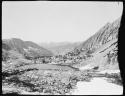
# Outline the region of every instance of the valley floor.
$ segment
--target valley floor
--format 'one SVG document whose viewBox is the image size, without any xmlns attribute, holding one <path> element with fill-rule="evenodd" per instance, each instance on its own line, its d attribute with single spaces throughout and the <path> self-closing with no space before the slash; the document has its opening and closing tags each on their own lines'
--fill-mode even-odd
<svg viewBox="0 0 125 96">
<path fill-rule="evenodd" d="M 123 91 L 123 87 L 122 86 L 107 82 L 105 79 L 106 78 L 92 78 L 94 79 L 89 82 L 78 82 L 77 85 L 77 89 L 74 90 L 74 92 L 72 92 L 72 95 L 122 95 Z"/>
</svg>

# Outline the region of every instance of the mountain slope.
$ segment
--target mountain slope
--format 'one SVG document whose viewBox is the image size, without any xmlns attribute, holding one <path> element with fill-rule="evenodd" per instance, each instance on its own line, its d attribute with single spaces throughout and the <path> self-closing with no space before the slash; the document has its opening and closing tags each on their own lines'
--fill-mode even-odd
<svg viewBox="0 0 125 96">
<path fill-rule="evenodd" d="M 98 66 L 100 71 L 101 70 L 107 69 L 112 70 L 119 69 L 117 57 L 118 56 L 117 53 L 117 48 L 118 50 L 117 45 L 117 40 L 115 39 L 107 43 L 102 46 L 92 54 L 90 55 L 94 56 L 86 62 L 90 61 L 89 62 L 88 64 L 91 64 L 91 68 L 92 66 L 93 68 Z"/>
<path fill-rule="evenodd" d="M 51 56 L 54 54 L 52 52 L 34 43 L 30 41 L 24 41 L 20 39 L 14 38 L 10 39 L 6 39 L 2 40 L 2 49 L 9 50 L 14 50 L 24 55 L 24 54 L 30 57 L 46 56 Z"/>
<path fill-rule="evenodd" d="M 88 66 L 92 68 L 97 67 L 98 67 L 99 70 L 110 69 L 119 69 L 117 57 L 118 45 L 118 31 L 120 26 L 120 22 L 121 18 L 119 18 L 112 23 L 108 23 L 103 27 L 94 35 L 92 36 L 87 40 L 75 48 L 74 49 L 72 52 L 76 57 L 81 56 L 86 56 L 84 55 L 89 54 L 89 58 L 88 56 L 87 59 L 81 60 L 83 61 L 79 63 L 81 64 L 75 65 L 74 66 L 80 67 L 80 69 L 85 68 L 85 66 Z"/>
<path fill-rule="evenodd" d="M 91 50 L 93 52 L 94 51 L 104 44 L 105 44 L 110 41 L 116 38 L 118 38 L 118 30 L 120 26 L 120 19 L 122 18 L 118 18 L 117 20 L 112 23 L 108 23 L 103 27 L 94 35 L 92 36 L 80 45 L 75 48 L 74 51 L 74 53 L 77 49 L 81 51 L 84 50 Z"/>
</svg>

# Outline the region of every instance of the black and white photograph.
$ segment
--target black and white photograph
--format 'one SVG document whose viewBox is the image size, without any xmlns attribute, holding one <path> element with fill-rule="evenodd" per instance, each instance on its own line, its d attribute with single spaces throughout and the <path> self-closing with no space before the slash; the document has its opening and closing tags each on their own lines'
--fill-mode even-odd
<svg viewBox="0 0 125 96">
<path fill-rule="evenodd" d="M 2 58 L 2 94 L 19 95 L 123 95 L 123 79 L 121 75 L 121 71 L 119 66 L 118 53 L 118 49 L 119 29 L 121 25 L 121 20 L 123 12 L 123 2 L 121 1 L 82 1 L 3 1 L 2 4 Z"/>
</svg>

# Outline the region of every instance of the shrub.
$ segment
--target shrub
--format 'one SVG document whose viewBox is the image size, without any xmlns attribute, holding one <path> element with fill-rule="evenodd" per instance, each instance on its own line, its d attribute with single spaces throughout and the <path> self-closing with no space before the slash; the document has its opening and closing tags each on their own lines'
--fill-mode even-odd
<svg viewBox="0 0 125 96">
<path fill-rule="evenodd" d="M 122 79 L 120 73 L 110 73 L 112 74 L 105 73 L 105 75 L 108 79 L 107 80 L 112 83 L 118 84 L 119 85 L 123 85 Z"/>
<path fill-rule="evenodd" d="M 22 87 L 26 89 L 27 87 L 28 89 L 28 90 L 33 92 L 37 91 L 38 92 L 42 92 L 46 94 L 51 94 L 49 95 L 58 94 L 63 95 L 70 92 L 71 89 L 74 89 L 78 81 L 89 81 L 91 79 L 89 75 L 89 73 L 87 77 L 87 73 L 82 72 L 78 71 L 64 71 L 48 70 L 49 71 L 45 70 L 40 71 L 42 70 L 38 70 L 34 71 L 29 71 L 19 75 L 17 77 L 17 74 L 14 81 L 14 78 L 8 78 L 11 80 L 11 84 L 12 82 L 16 84 L 17 86 L 22 88 Z"/>
</svg>

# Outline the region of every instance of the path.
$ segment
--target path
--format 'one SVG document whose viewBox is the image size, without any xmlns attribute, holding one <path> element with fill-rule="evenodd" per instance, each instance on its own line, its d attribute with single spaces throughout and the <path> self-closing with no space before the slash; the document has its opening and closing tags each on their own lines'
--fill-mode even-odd
<svg viewBox="0 0 125 96">
<path fill-rule="evenodd" d="M 92 82 L 78 82 L 77 85 L 77 89 L 74 90 L 74 92 L 72 92 L 72 95 L 121 95 L 123 91 L 123 87 L 112 83 L 108 83 L 107 81 L 102 78 L 92 78 L 94 79 L 90 81 Z"/>
</svg>

